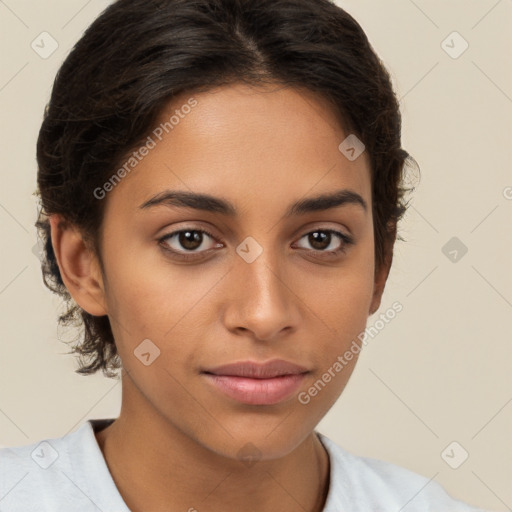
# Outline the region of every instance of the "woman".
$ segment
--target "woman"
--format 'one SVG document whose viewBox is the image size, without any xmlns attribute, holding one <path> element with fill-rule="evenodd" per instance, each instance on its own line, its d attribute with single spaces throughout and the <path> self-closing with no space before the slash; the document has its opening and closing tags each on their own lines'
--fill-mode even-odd
<svg viewBox="0 0 512 512">
<path fill-rule="evenodd" d="M 342 392 L 355 366 L 368 316 L 378 310 L 391 264 L 398 223 L 406 209 L 403 182 L 408 153 L 400 147 L 401 117 L 389 76 L 355 19 L 328 0 L 119 0 L 94 21 L 59 70 L 38 140 L 38 182 L 42 208 L 37 225 L 45 242 L 44 276 L 49 287 L 67 300 L 70 308 L 60 321 L 81 323 L 84 335 L 74 349 L 80 357 L 80 374 L 91 374 L 99 370 L 112 377 L 121 369 L 122 401 L 120 417 L 86 422 L 75 433 L 30 446 L 1 450 L 1 510 L 200 511 L 397 511 L 477 511 L 448 495 L 438 483 L 391 464 L 350 454 L 314 429 Z"/>
</svg>

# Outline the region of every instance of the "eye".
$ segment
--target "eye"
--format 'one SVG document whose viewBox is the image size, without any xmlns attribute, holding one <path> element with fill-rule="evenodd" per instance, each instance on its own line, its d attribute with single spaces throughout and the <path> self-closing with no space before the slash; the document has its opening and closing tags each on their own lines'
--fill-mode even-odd
<svg viewBox="0 0 512 512">
<path fill-rule="evenodd" d="M 167 234 L 159 240 L 159 241 L 164 249 L 173 253 L 180 258 L 187 259 L 196 258 L 198 254 L 209 252 L 212 249 L 205 248 L 205 239 L 206 237 L 214 239 L 214 236 L 209 232 L 203 229 L 184 229 Z M 222 247 L 222 244 L 216 243 L 218 244 L 213 244 L 213 247 Z"/>
<path fill-rule="evenodd" d="M 343 253 L 347 250 L 348 246 L 354 244 L 354 240 L 350 236 L 338 231 L 330 229 L 318 229 L 302 236 L 301 240 L 307 237 L 307 241 L 313 248 L 314 252 L 324 253 L 328 255 L 335 256 Z"/>
<path fill-rule="evenodd" d="M 202 254 L 208 253 L 214 249 L 224 246 L 220 243 L 210 243 L 210 248 L 205 240 L 209 239 L 216 240 L 213 234 L 203 229 L 189 229 L 185 228 L 168 234 L 159 239 L 160 245 L 167 251 L 179 259 L 188 260 L 200 258 Z M 335 230 L 329 229 L 318 229 L 302 235 L 301 240 L 307 237 L 307 242 L 313 247 L 312 251 L 327 256 L 336 256 L 342 254 L 347 250 L 347 246 L 354 244 L 354 240 L 349 236 Z M 301 247 L 303 250 L 308 248 Z"/>
</svg>

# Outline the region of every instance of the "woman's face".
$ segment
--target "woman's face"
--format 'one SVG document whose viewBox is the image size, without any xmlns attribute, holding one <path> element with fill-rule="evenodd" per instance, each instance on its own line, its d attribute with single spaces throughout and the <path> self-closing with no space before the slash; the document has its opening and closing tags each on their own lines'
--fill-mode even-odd
<svg viewBox="0 0 512 512">
<path fill-rule="evenodd" d="M 235 459 L 248 446 L 255 447 L 262 459 L 270 459 L 287 454 L 309 435 L 341 393 L 354 367 L 358 352 L 339 372 L 336 364 L 365 328 L 367 317 L 379 305 L 380 295 L 374 287 L 374 246 L 369 163 L 366 152 L 355 160 L 347 158 L 338 148 L 349 134 L 343 132 L 328 105 L 311 94 L 288 88 L 258 89 L 237 85 L 175 99 L 157 122 L 168 123 L 165 128 L 156 126 L 145 149 L 138 152 L 139 160 L 105 196 L 106 206 L 102 235 L 102 255 L 104 263 L 104 297 L 118 349 L 127 373 L 123 377 L 123 408 L 141 411 L 134 404 L 144 404 L 144 414 L 163 419 L 171 429 L 215 452 Z M 299 377 L 257 382 L 233 378 L 216 379 L 205 372 L 221 365 L 248 361 L 262 363 L 278 358 L 302 366 L 308 372 Z M 349 190 L 349 201 L 314 208 L 296 208 L 287 216 L 294 203 Z M 214 196 L 215 201 L 193 200 L 185 207 L 177 200 L 163 197 L 171 192 Z M 220 384 L 245 386 L 246 392 L 227 393 Z M 220 208 L 218 200 L 232 206 Z M 308 392 L 317 383 L 316 392 Z"/>
</svg>

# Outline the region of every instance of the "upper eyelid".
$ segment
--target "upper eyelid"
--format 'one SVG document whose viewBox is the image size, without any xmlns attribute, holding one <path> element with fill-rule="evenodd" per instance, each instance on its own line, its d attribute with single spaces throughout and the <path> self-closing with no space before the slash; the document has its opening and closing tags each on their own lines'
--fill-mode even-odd
<svg viewBox="0 0 512 512">
<path fill-rule="evenodd" d="M 359 217 L 353 217 L 349 210 L 347 211 L 348 217 L 339 219 L 331 218 L 301 219 L 305 221 L 300 228 L 295 229 L 288 235 L 295 237 L 304 230 L 304 235 L 316 229 L 337 231 L 350 238 L 355 239 L 355 235 L 354 231 L 358 231 L 361 226 Z M 198 218 L 186 218 L 175 223 L 179 225 L 182 224 L 182 228 L 178 226 L 167 234 L 179 232 L 185 230 L 209 231 L 216 240 L 229 238 L 236 243 L 237 238 L 245 239 L 246 235 L 241 233 L 237 236 L 238 229 L 232 227 L 222 219 L 216 219 L 221 224 L 220 229 L 216 226 L 217 222 L 212 223 L 211 221 Z M 167 226 L 158 231 L 161 232 L 168 228 L 175 227 L 168 224 Z M 325 223 L 330 223 L 330 226 L 321 226 Z M 223 230 L 227 233 L 220 234 Z M 269 230 L 274 229 L 275 225 Z M 218 237 L 215 233 L 219 233 Z"/>
</svg>

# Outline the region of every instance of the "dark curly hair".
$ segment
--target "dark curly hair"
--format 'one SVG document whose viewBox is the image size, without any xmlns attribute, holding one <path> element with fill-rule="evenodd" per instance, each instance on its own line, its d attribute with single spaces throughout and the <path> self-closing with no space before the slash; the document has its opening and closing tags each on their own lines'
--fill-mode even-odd
<svg viewBox="0 0 512 512">
<path fill-rule="evenodd" d="M 79 355 L 79 374 L 91 374 L 101 369 L 107 377 L 117 376 L 121 363 L 115 344 L 108 316 L 92 316 L 75 303 L 63 283 L 51 242 L 49 216 L 57 213 L 81 231 L 101 261 L 98 237 L 106 201 L 98 200 L 93 191 L 105 183 L 126 158 L 150 133 L 163 108 L 181 92 L 197 93 L 238 82 L 253 85 L 268 83 L 307 89 L 328 100 L 346 134 L 354 134 L 365 144 L 371 163 L 372 195 L 376 270 L 386 262 L 387 247 L 395 242 L 397 222 L 406 211 L 405 193 L 413 188 L 405 188 L 405 163 L 416 161 L 401 147 L 401 114 L 388 72 L 374 51 L 361 27 L 349 14 L 329 0 L 119 0 L 107 8 L 92 24 L 76 44 L 58 71 L 37 140 L 38 190 L 41 205 L 36 226 L 44 247 L 42 269 L 45 285 L 65 299 L 66 311 L 58 318 L 61 324 L 82 327 L 71 352 Z"/>
</svg>

